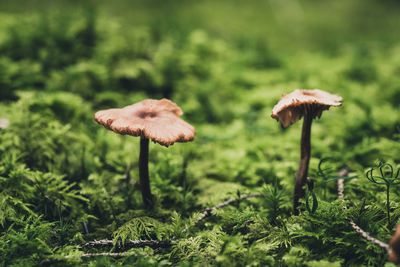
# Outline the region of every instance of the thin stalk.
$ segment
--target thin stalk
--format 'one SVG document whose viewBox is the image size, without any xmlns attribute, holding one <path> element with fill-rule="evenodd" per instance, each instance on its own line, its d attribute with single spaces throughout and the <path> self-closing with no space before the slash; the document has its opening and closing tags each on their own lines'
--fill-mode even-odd
<svg viewBox="0 0 400 267">
<path fill-rule="evenodd" d="M 311 151 L 311 140 L 310 142 L 312 119 L 312 114 L 311 110 L 306 110 L 303 121 L 301 140 L 301 151 L 300 162 L 296 177 L 295 187 L 294 190 L 293 209 L 294 215 L 299 215 L 298 207 L 300 198 L 304 197 L 305 193 L 303 187 L 306 183 L 307 176 Z"/>
<path fill-rule="evenodd" d="M 389 196 L 389 192 L 390 186 L 391 185 L 387 184 L 387 210 L 388 224 L 388 228 L 390 231 L 390 207 Z"/>
<path fill-rule="evenodd" d="M 145 138 L 146 137 L 141 137 L 140 142 L 140 146 L 139 167 L 139 172 L 140 184 L 143 202 L 146 208 L 151 208 L 153 205 L 153 198 L 151 192 L 149 179 L 148 164 L 149 139 Z"/>
</svg>

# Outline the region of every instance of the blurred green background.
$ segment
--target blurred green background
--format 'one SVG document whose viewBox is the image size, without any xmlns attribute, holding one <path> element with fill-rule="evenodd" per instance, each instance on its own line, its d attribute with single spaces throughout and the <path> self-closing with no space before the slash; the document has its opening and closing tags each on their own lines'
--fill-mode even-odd
<svg viewBox="0 0 400 267">
<path fill-rule="evenodd" d="M 400 151 L 400 2 L 393 0 L 315 1 L 280 0 L 160 1 L 17 1 L 0 1 L 0 117 L 10 120 L 9 127 L 0 130 L 0 263 L 4 266 L 34 266 L 47 258 L 61 258 L 69 254 L 73 259 L 59 264 L 97 266 L 136 264 L 146 266 L 208 266 L 333 266 L 388 265 L 386 252 L 362 239 L 349 226 L 346 218 L 352 218 L 364 229 L 385 242 L 389 239 L 400 216 L 398 190 L 391 188 L 392 224 L 386 229 L 386 189 L 368 182 L 364 176 L 366 169 L 384 161 L 398 167 Z M 157 199 L 156 208 L 151 211 L 143 209 L 138 181 L 137 159 L 139 150 L 139 139 L 110 132 L 92 120 L 96 110 L 126 106 L 145 99 L 168 97 L 184 110 L 183 118 L 196 127 L 196 141 L 164 148 L 156 144 L 150 144 L 150 177 L 152 190 Z M 303 214 L 297 217 L 291 216 L 291 201 L 295 175 L 298 165 L 301 122 L 284 129 L 270 117 L 271 111 L 282 95 L 297 88 L 312 89 L 317 88 L 343 96 L 343 106 L 325 111 L 321 119 L 313 123 L 310 175 L 316 182 L 315 191 L 320 204 L 315 214 L 308 214 L 303 205 Z M 130 250 L 136 257 L 81 259 L 77 256 L 89 251 L 78 245 L 102 237 L 116 240 L 135 239 L 177 240 L 178 246 L 165 249 L 140 248 Z M 342 212 L 334 181 L 326 182 L 317 170 L 320 159 L 335 158 L 329 162 L 332 174 L 345 167 L 358 177 L 345 183 L 349 210 Z M 265 197 L 226 208 L 198 227 L 190 227 L 202 209 L 249 192 L 263 192 Z M 100 248 L 88 252 L 105 252 Z"/>
<path fill-rule="evenodd" d="M 386 46 L 397 42 L 399 2 L 395 0 L 376 1 L 372 0 L 363 1 L 359 0 L 318 1 L 308 0 L 304 1 L 292 0 L 278 1 L 274 0 L 230 1 L 204 1 L 174 0 L 159 1 L 155 0 L 145 1 L 136 0 L 130 1 L 119 0 L 112 3 L 108 1 L 54 1 L 18 1 L 2 1 L 0 5 L 3 15 L 10 14 L 21 16 L 29 16 L 35 14 L 50 14 L 55 12 L 70 13 L 78 12 L 83 6 L 94 10 L 101 16 L 105 16 L 113 22 L 118 21 L 125 30 L 130 31 L 134 28 L 144 26 L 156 32 L 182 38 L 190 32 L 196 29 L 203 29 L 213 37 L 218 37 L 227 41 L 240 40 L 247 40 L 251 42 L 258 40 L 269 43 L 273 49 L 278 49 L 277 53 L 290 50 L 307 49 L 327 50 L 350 44 L 371 42 L 378 45 Z"/>
</svg>

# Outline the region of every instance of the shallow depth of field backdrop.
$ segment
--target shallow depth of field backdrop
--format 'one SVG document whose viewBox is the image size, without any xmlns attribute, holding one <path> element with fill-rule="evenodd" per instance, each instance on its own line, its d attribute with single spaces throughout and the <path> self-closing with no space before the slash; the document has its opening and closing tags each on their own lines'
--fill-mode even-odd
<svg viewBox="0 0 400 267">
<path fill-rule="evenodd" d="M 348 224 L 349 218 L 377 238 L 387 243 L 400 219 L 400 186 L 390 188 L 391 224 L 387 227 L 386 208 L 386 187 L 369 182 L 365 176 L 366 170 L 386 161 L 397 168 L 400 160 L 400 2 L 395 0 L 327 0 L 171 1 L 17 1 L 0 1 L 0 117 L 9 120 L 9 126 L 0 130 L 0 266 L 33 266 L 50 264 L 64 266 L 286 266 L 394 266 L 388 259 L 386 251 L 362 238 Z M 125 106 L 149 98 L 159 99 L 170 98 L 184 110 L 183 118 L 196 127 L 196 139 L 190 143 L 177 143 L 167 149 L 151 142 L 149 159 L 150 183 L 157 204 L 153 210 L 144 210 L 138 180 L 139 137 L 117 135 L 94 122 L 93 115 L 97 110 Z M 282 95 L 297 88 L 318 88 L 343 96 L 343 105 L 324 112 L 321 119 L 314 122 L 312 133 L 312 152 L 309 175 L 315 182 L 314 192 L 319 202 L 314 213 L 302 201 L 300 217 L 291 215 L 294 182 L 299 160 L 301 121 L 284 130 L 270 117 L 271 111 Z M 356 178 L 345 181 L 345 202 L 349 209 L 342 212 L 342 202 L 337 199 L 336 179 L 324 179 L 328 174 L 334 176 L 344 167 Z M 263 193 L 262 197 L 243 200 L 217 210 L 195 225 L 203 210 L 226 200 L 255 192 Z M 130 247 L 125 240 L 147 240 L 174 241 L 164 246 Z M 83 245 L 91 240 L 113 240 L 113 244 L 96 246 Z M 317 171 L 321 159 L 325 170 L 323 174 Z"/>
</svg>

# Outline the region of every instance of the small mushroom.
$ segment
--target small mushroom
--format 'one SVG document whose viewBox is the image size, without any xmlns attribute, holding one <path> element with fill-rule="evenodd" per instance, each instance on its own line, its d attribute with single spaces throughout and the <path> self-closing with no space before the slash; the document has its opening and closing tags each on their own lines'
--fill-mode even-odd
<svg viewBox="0 0 400 267">
<path fill-rule="evenodd" d="M 283 96 L 280 100 L 274 107 L 270 116 L 280 122 L 283 128 L 285 128 L 298 121 L 304 116 L 301 139 L 301 154 L 299 168 L 296 176 L 296 180 L 294 192 L 294 214 L 298 215 L 298 211 L 299 199 L 304 196 L 304 191 L 303 187 L 306 182 L 311 150 L 311 144 L 310 140 L 312 120 L 317 117 L 320 118 L 324 110 L 328 110 L 332 106 L 340 106 L 342 103 L 342 97 L 338 95 L 334 95 L 317 89 L 313 90 L 301 90 L 297 89 L 291 93 Z"/>
<path fill-rule="evenodd" d="M 94 117 L 97 122 L 106 128 L 120 134 L 136 136 L 140 136 L 139 175 L 143 201 L 146 207 L 152 207 L 153 201 L 150 186 L 148 170 L 148 159 L 149 139 L 166 147 L 177 142 L 184 142 L 193 141 L 195 134 L 195 128 L 180 118 L 183 113 L 181 109 L 174 103 L 167 99 L 157 100 L 147 99 L 138 103 L 121 108 L 102 110 L 95 113 Z"/>
<path fill-rule="evenodd" d="M 5 118 L 0 118 L 0 129 L 4 129 L 8 127 L 9 125 L 9 120 Z"/>
<path fill-rule="evenodd" d="M 397 264 L 400 263 L 400 225 L 397 225 L 397 226 L 396 230 L 391 239 L 389 243 L 389 259 L 393 262 Z"/>
</svg>

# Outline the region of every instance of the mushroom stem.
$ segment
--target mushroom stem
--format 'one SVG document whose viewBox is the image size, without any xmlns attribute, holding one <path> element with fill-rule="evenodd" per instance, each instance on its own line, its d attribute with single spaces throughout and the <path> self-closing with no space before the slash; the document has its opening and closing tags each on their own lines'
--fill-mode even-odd
<svg viewBox="0 0 400 267">
<path fill-rule="evenodd" d="M 140 147 L 139 166 L 139 170 L 140 184 L 143 202 L 145 206 L 145 207 L 150 208 L 153 204 L 153 200 L 151 192 L 149 179 L 148 164 L 149 139 L 145 137 L 141 137 L 140 140 Z"/>
<path fill-rule="evenodd" d="M 304 116 L 302 129 L 301 142 L 301 154 L 299 167 L 297 172 L 295 185 L 294 192 L 293 206 L 294 210 L 294 216 L 299 214 L 298 208 L 299 204 L 299 199 L 303 197 L 305 193 L 303 187 L 306 183 L 307 176 L 311 151 L 311 140 L 310 142 L 312 119 L 312 114 L 311 110 L 307 110 Z"/>
</svg>

